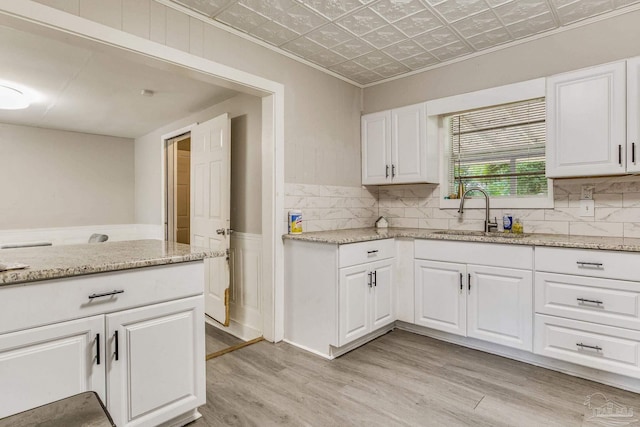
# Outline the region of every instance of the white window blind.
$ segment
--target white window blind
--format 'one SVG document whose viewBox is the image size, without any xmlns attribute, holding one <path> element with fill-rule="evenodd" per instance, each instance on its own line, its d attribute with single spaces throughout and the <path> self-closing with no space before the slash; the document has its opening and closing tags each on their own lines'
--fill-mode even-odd
<svg viewBox="0 0 640 427">
<path fill-rule="evenodd" d="M 531 100 L 449 115 L 445 118 L 449 132 L 449 188 L 451 193 L 456 192 L 461 180 L 465 187 L 478 186 L 484 189 L 493 197 L 547 197 L 547 180 L 545 176 L 545 98 Z"/>
</svg>

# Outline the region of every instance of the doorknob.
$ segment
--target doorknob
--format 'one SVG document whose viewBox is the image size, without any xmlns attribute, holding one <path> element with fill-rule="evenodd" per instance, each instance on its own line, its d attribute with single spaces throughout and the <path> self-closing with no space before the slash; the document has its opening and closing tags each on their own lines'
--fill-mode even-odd
<svg viewBox="0 0 640 427">
<path fill-rule="evenodd" d="M 221 229 L 217 229 L 216 232 L 219 235 L 224 235 L 222 236 L 226 235 L 226 229 L 224 228 L 219 228 Z"/>
</svg>

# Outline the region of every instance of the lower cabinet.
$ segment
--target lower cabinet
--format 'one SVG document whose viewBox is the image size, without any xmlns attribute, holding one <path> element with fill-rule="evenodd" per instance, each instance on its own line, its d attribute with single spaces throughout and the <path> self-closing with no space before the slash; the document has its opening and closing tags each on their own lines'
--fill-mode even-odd
<svg viewBox="0 0 640 427">
<path fill-rule="evenodd" d="M 465 259 L 473 259 L 473 253 L 485 253 L 471 250 L 470 243 L 447 242 L 444 249 L 438 250 L 438 242 L 416 241 L 416 245 L 421 245 L 415 252 L 421 254 L 433 252 L 433 257 L 441 256 L 445 261 L 415 259 L 415 324 L 453 334 L 470 337 L 518 349 L 532 351 L 533 331 L 533 295 L 532 271 L 528 269 L 515 269 L 498 266 L 479 265 L 448 261 L 461 261 Z M 517 248 L 526 251 L 519 255 L 531 257 L 531 248 Z M 486 253 L 490 253 L 492 244 L 484 244 L 487 249 Z"/>
<path fill-rule="evenodd" d="M 393 260 L 384 260 L 375 262 L 340 269 L 339 282 L 339 346 L 344 345 L 394 321 L 395 321 L 395 304 L 391 285 L 393 280 Z"/>
<path fill-rule="evenodd" d="M 41 289 L 56 294 L 58 301 L 42 300 L 38 306 L 58 321 L 43 326 L 33 323 L 27 328 L 14 331 L 8 321 L 0 324 L 0 418 L 87 391 L 96 391 L 118 427 L 172 425 L 185 424 L 195 419 L 197 407 L 206 403 L 206 391 L 203 281 L 204 276 L 202 262 L 196 262 L 72 278 L 0 289 L 0 294 L 22 301 Z M 183 295 L 164 302 L 153 301 L 169 292 L 175 295 Z M 15 308 L 7 306 L 7 310 L 14 310 L 18 325 L 25 324 Z M 84 296 L 79 305 L 74 305 L 77 295 Z M 59 310 L 61 304 L 69 303 L 66 311 Z M 142 303 L 142 290 L 146 293 L 146 304 Z"/>
<path fill-rule="evenodd" d="M 104 316 L 92 316 L 92 317 L 49 325 L 6 334 L 0 336 L 0 378 L 2 382 L 2 397 L 0 401 L 0 419 L 4 417 L 90 390 L 97 392 L 101 399 L 105 402 L 105 368 L 106 362 L 104 358 Z"/>
<path fill-rule="evenodd" d="M 107 387 L 108 393 L 107 406 L 117 426 L 155 425 L 178 416 L 193 408 L 205 403 L 205 376 L 197 374 L 205 371 L 205 356 L 204 341 L 202 337 L 204 322 L 202 298 L 195 297 L 106 315 L 106 325 L 109 342 L 106 358 L 108 365 Z"/>
</svg>

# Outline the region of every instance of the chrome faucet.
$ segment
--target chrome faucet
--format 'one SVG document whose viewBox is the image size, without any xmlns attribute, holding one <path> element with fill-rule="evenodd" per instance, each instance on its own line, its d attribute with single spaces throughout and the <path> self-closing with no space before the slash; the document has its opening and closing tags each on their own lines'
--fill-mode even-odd
<svg viewBox="0 0 640 427">
<path fill-rule="evenodd" d="M 461 198 L 460 206 L 458 210 L 459 214 L 463 214 L 464 206 L 464 202 L 467 194 L 473 191 L 480 191 L 484 196 L 486 201 L 484 231 L 486 232 L 497 231 L 497 217 L 494 222 L 490 222 L 489 218 L 490 206 L 489 197 L 486 191 L 481 188 L 477 187 L 472 187 L 465 191 Z"/>
</svg>

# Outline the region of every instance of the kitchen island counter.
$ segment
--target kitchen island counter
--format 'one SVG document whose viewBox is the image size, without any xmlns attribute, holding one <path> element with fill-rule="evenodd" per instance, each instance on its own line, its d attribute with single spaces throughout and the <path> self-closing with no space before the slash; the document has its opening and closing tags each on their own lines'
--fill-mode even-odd
<svg viewBox="0 0 640 427">
<path fill-rule="evenodd" d="M 10 249 L 0 250 L 0 263 L 20 263 L 30 266 L 24 269 L 0 272 L 0 286 L 98 273 L 203 260 L 205 258 L 225 256 L 224 251 L 215 251 L 183 244 L 158 240 L 136 240 L 127 241 L 41 247 Z"/>
</svg>

